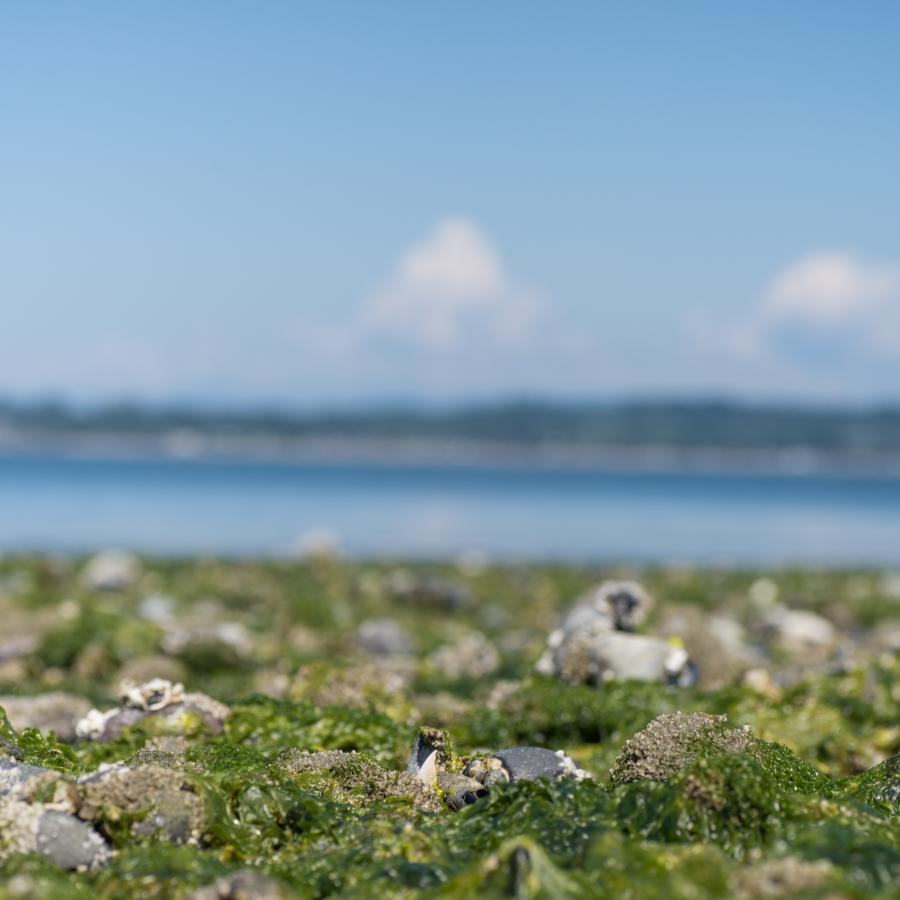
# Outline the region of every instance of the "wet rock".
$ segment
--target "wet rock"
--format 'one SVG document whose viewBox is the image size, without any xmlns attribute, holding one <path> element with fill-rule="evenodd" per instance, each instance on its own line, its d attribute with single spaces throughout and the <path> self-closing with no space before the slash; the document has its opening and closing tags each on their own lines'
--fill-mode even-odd
<svg viewBox="0 0 900 900">
<path fill-rule="evenodd" d="M 73 816 L 60 811 L 48 810 L 41 815 L 37 822 L 36 841 L 36 850 L 62 868 L 72 870 L 85 870 L 98 868 L 108 859 L 109 851 L 105 842 L 89 825 Z"/>
<path fill-rule="evenodd" d="M 188 900 L 286 900 L 294 895 L 273 879 L 250 869 L 237 872 L 220 879 L 213 884 L 199 889 L 186 896 Z"/>
<path fill-rule="evenodd" d="M 0 708 L 4 709 L 12 727 L 18 731 L 28 728 L 35 728 L 44 733 L 54 731 L 61 742 L 73 742 L 76 738 L 76 726 L 79 720 L 85 716 L 92 706 L 89 701 L 77 695 L 64 692 L 52 692 L 46 694 L 14 697 L 8 696 L 0 696 Z"/>
<path fill-rule="evenodd" d="M 500 655 L 492 643 L 481 632 L 472 632 L 454 643 L 439 648 L 427 658 L 428 665 L 441 676 L 452 680 L 484 678 L 494 673 L 500 667 Z"/>
<path fill-rule="evenodd" d="M 698 669 L 698 686 L 704 690 L 716 689 L 735 682 L 748 668 L 761 665 L 763 661 L 762 655 L 748 644 L 743 626 L 733 618 L 721 615 L 713 615 L 693 607 L 684 606 L 669 609 L 659 625 L 659 635 L 664 638 L 680 640 Z"/>
<path fill-rule="evenodd" d="M 253 646 L 248 630 L 241 624 L 236 622 L 215 622 L 172 631 L 163 638 L 162 647 L 165 653 L 181 658 L 190 665 L 199 666 L 206 669 L 223 668 L 239 664 L 251 657 Z"/>
<path fill-rule="evenodd" d="M 435 759 L 435 767 L 438 772 L 445 771 L 448 767 L 453 765 L 454 760 L 448 733 L 441 729 L 425 726 L 420 728 L 407 761 L 407 771 L 411 774 L 417 774 L 428 759 L 434 755 Z"/>
<path fill-rule="evenodd" d="M 106 550 L 97 554 L 87 561 L 82 572 L 82 581 L 89 589 L 99 591 L 121 591 L 132 587 L 141 576 L 141 565 L 139 559 L 133 554 L 126 551 L 114 550 Z"/>
<path fill-rule="evenodd" d="M 577 768 L 572 760 L 561 751 L 554 751 L 540 747 L 515 747 L 495 753 L 495 758 L 499 759 L 510 776 L 510 782 L 531 781 L 540 778 L 555 779 L 569 777 L 579 779 L 585 777 L 585 773 Z"/>
<path fill-rule="evenodd" d="M 103 712 L 94 708 L 75 725 L 78 738 L 102 742 L 114 739 L 127 727 L 148 719 L 154 719 L 163 729 L 178 733 L 198 720 L 214 734 L 221 734 L 230 711 L 227 706 L 200 692 L 186 693 L 180 683 L 173 684 L 165 679 L 155 679 L 141 685 L 125 681 L 120 687 L 120 707 Z"/>
<path fill-rule="evenodd" d="M 139 616 L 148 621 L 164 626 L 172 622 L 176 606 L 174 599 L 163 595 L 154 594 L 146 597 L 140 601 L 137 611 Z"/>
<path fill-rule="evenodd" d="M 413 654 L 415 650 L 413 642 L 407 630 L 398 622 L 391 619 L 382 618 L 368 620 L 360 624 L 356 631 L 355 640 L 358 646 L 365 652 L 375 656 L 408 656 Z"/>
<path fill-rule="evenodd" d="M 453 811 L 458 811 L 474 803 L 480 798 L 487 795 L 488 789 L 482 784 L 473 778 L 464 775 L 442 772 L 437 775 L 437 785 L 443 793 L 446 805 Z"/>
<path fill-rule="evenodd" d="M 815 612 L 777 607 L 763 619 L 764 631 L 773 646 L 792 659 L 827 658 L 835 648 L 837 643 L 836 630 L 830 621 Z"/>
<path fill-rule="evenodd" d="M 416 662 L 412 659 L 401 657 L 392 657 L 358 665 L 347 666 L 339 668 L 314 664 L 302 667 L 297 673 L 288 693 L 294 700 L 307 699 L 320 706 L 341 705 L 357 708 L 367 707 L 375 699 L 391 698 L 396 701 L 407 693 L 416 672 Z"/>
<path fill-rule="evenodd" d="M 323 792 L 332 799 L 356 805 L 376 800 L 400 798 L 410 800 L 418 809 L 429 812 L 441 811 L 441 803 L 433 788 L 425 784 L 412 773 L 389 771 L 384 769 L 372 760 L 356 752 L 334 751 L 310 752 L 292 748 L 279 755 L 274 764 L 278 769 L 294 778 L 319 775 L 326 777 L 318 783 Z"/>
<path fill-rule="evenodd" d="M 581 780 L 588 777 L 586 772 L 578 768 L 574 761 L 562 751 L 554 751 L 544 747 L 523 746 L 502 750 L 489 757 L 473 759 L 465 768 L 463 774 L 474 779 L 486 787 L 490 787 L 497 783 L 531 781 L 544 778 L 552 780 L 566 778 Z"/>
<path fill-rule="evenodd" d="M 568 633 L 552 646 L 537 667 L 541 673 L 554 675 L 567 683 L 601 685 L 607 681 L 628 679 L 663 683 L 684 687 L 696 684 L 697 670 L 684 647 L 672 642 L 649 636 L 597 629 L 592 624 Z"/>
<path fill-rule="evenodd" d="M 730 729 L 726 727 L 727 717 L 700 713 L 677 713 L 660 715 L 625 743 L 610 772 L 612 784 L 622 784 L 638 780 L 665 781 L 681 769 L 692 764 L 702 752 L 738 753 L 747 749 L 751 739 L 749 728 Z"/>
<path fill-rule="evenodd" d="M 80 799 L 79 817 L 88 821 L 101 821 L 112 812 L 117 819 L 123 813 L 136 817 L 131 826 L 132 834 L 141 837 L 160 836 L 175 843 L 198 844 L 206 828 L 206 814 L 202 800 L 193 790 L 185 772 L 179 770 L 152 766 L 129 767 L 121 764 L 104 767 L 78 780 L 77 787 Z"/>
<path fill-rule="evenodd" d="M 402 570 L 392 573 L 386 584 L 388 594 L 395 601 L 453 612 L 467 608 L 472 604 L 471 595 L 465 587 L 445 579 L 434 577 L 416 577 Z"/>
<path fill-rule="evenodd" d="M 0 860 L 14 854 L 39 853 L 63 868 L 75 870 L 95 869 L 105 864 L 109 857 L 109 850 L 103 838 L 88 825 L 67 812 L 49 808 L 42 803 L 32 803 L 20 796 L 12 795 L 0 800 Z"/>
<path fill-rule="evenodd" d="M 823 886 L 831 877 L 834 871 L 833 865 L 827 860 L 808 861 L 790 857 L 769 860 L 736 870 L 731 885 L 733 896 L 742 900 L 753 900 L 757 898 L 786 897 L 817 890 Z"/>
<path fill-rule="evenodd" d="M 608 625 L 609 630 L 633 631 L 645 621 L 653 606 L 652 598 L 639 583 L 632 581 L 616 581 L 608 580 L 592 588 L 576 602 L 564 621 L 562 628 L 567 631 L 582 627 L 586 624 L 602 622 Z"/>
<path fill-rule="evenodd" d="M 11 758 L 0 756 L 0 797 L 18 792 L 22 785 L 35 778 L 54 773 L 47 769 L 27 764 Z"/>
</svg>

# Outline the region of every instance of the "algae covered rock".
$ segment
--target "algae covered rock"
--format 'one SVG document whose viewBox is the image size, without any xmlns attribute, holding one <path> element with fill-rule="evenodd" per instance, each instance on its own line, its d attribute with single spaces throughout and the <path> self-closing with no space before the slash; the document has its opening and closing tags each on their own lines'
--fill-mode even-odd
<svg viewBox="0 0 900 900">
<path fill-rule="evenodd" d="M 77 723 L 87 714 L 91 707 L 90 701 L 78 695 L 61 691 L 55 691 L 44 694 L 25 696 L 0 696 L 0 708 L 4 709 L 12 727 L 18 731 L 28 728 L 35 728 L 43 732 L 53 731 L 61 741 L 70 742 L 75 740 Z"/>
<path fill-rule="evenodd" d="M 387 800 L 406 800 L 418 809 L 428 812 L 436 812 L 443 808 L 435 791 L 412 773 L 386 770 L 365 755 L 354 752 L 334 751 L 311 752 L 292 748 L 280 754 L 274 764 L 277 770 L 304 784 L 317 789 L 330 799 L 355 805 Z"/>
<path fill-rule="evenodd" d="M 733 729 L 726 728 L 726 716 L 701 713 L 673 713 L 661 715 L 626 742 L 610 773 L 610 779 L 613 784 L 623 784 L 639 780 L 664 781 L 695 761 L 699 755 L 724 752 L 739 753 L 746 750 L 750 743 L 749 728 Z"/>
<path fill-rule="evenodd" d="M 208 821 L 203 801 L 184 771 L 153 766 L 130 767 L 119 764 L 105 767 L 78 780 L 77 788 L 80 802 L 78 816 L 86 821 L 101 823 L 108 831 L 125 822 L 127 831 L 136 838 L 160 836 L 174 843 L 198 844 L 206 831 Z"/>
</svg>

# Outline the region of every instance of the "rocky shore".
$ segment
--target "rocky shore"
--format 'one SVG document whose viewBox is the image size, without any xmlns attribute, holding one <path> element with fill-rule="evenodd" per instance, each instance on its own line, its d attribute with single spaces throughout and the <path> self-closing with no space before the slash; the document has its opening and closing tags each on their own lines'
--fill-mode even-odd
<svg viewBox="0 0 900 900">
<path fill-rule="evenodd" d="M 88 559 L 20 556 L 0 560 L 0 897 L 220 898 L 359 897 L 897 897 L 900 874 L 900 576 L 875 570 L 749 572 L 671 568 L 622 571 L 545 566 L 350 564 L 323 554 L 301 561 L 148 560 L 112 550 Z"/>
</svg>

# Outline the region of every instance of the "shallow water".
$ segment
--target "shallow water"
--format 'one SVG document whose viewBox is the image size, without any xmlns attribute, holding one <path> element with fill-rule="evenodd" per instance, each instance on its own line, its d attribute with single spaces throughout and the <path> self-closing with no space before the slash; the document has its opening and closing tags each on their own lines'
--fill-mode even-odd
<svg viewBox="0 0 900 900">
<path fill-rule="evenodd" d="M 767 565 L 794 562 L 838 565 L 855 563 L 900 564 L 900 477 L 554 471 L 492 468 L 398 467 L 367 465 L 296 465 L 192 461 L 104 461 L 64 458 L 0 457 L 0 548 L 79 550 L 114 545 L 150 552 L 282 553 L 292 550 L 300 537 L 314 531 L 332 532 L 344 550 L 355 555 L 446 556 L 474 550 L 508 558 L 613 559 Z"/>
</svg>

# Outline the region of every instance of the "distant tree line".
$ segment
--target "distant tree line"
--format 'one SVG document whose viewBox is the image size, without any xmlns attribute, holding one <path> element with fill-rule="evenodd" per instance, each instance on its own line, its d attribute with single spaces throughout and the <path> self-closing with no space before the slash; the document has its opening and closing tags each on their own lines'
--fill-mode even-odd
<svg viewBox="0 0 900 900">
<path fill-rule="evenodd" d="M 283 437 L 328 437 L 370 439 L 452 439 L 517 444 L 561 443 L 584 446 L 644 446 L 770 449 L 807 448 L 823 451 L 861 451 L 900 452 L 900 407 L 848 409 L 744 404 L 726 401 L 673 401 L 661 400 L 600 403 L 558 403 L 547 401 L 520 401 L 432 410 L 412 408 L 394 408 L 306 413 L 293 413 L 275 409 L 222 411 L 184 407 L 156 408 L 129 403 L 83 409 L 58 402 L 24 404 L 0 401 L 0 425 L 24 433 L 120 433 L 150 435 L 185 429 L 212 435 L 253 435 Z"/>
</svg>

